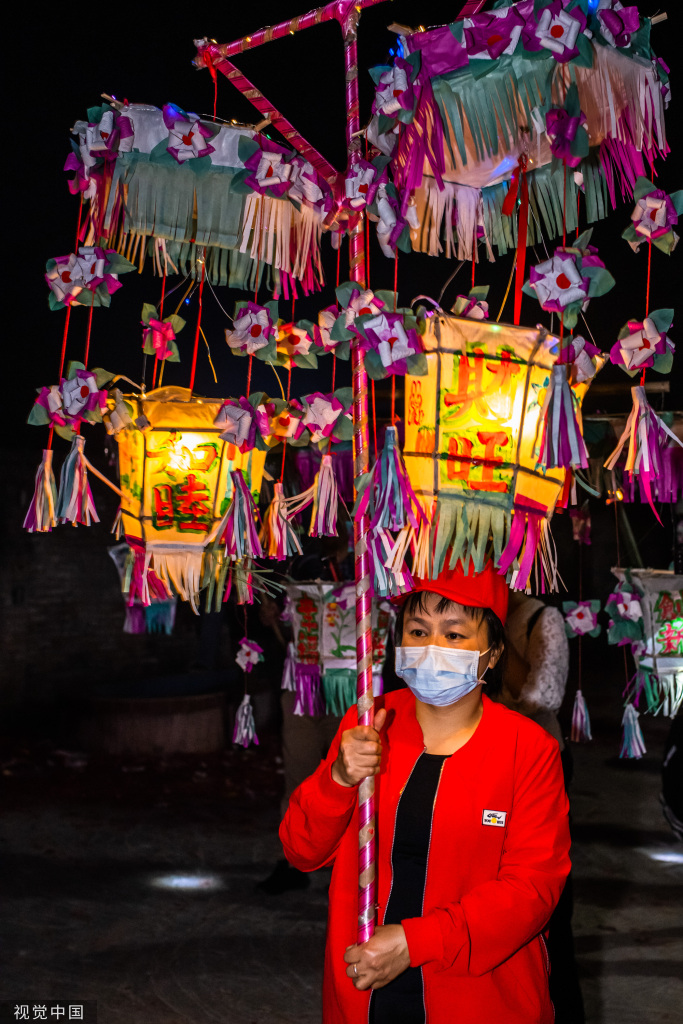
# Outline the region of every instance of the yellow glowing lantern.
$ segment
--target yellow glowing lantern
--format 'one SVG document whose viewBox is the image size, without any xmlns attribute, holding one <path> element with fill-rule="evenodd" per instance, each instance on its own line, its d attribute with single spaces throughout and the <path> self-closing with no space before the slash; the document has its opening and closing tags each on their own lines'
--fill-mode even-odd
<svg viewBox="0 0 683 1024">
<path fill-rule="evenodd" d="M 547 546 L 547 523 L 564 491 L 567 473 L 564 469 L 543 469 L 538 466 L 541 437 L 541 412 L 559 350 L 559 339 L 540 328 L 527 328 L 440 314 L 429 317 L 423 341 L 429 370 L 426 376 L 405 375 L 405 463 L 413 487 L 430 514 L 433 563 L 431 569 L 433 577 L 443 568 L 448 550 L 452 566 L 459 557 L 467 566 L 471 558 L 477 571 L 491 548 L 496 564 L 518 574 L 517 585 L 526 583 L 538 550 L 544 559 L 547 576 L 553 577 L 553 561 Z M 572 385 L 580 424 L 580 404 L 590 381 Z M 597 370 L 605 360 L 596 356 Z"/>
<path fill-rule="evenodd" d="M 265 458 L 265 452 L 252 451 L 242 454 L 234 445 L 219 438 L 223 427 L 213 425 L 224 400 L 196 398 L 187 388 L 163 387 L 143 396 L 124 396 L 133 423 L 117 432 L 120 477 L 122 530 L 133 547 L 145 552 L 147 562 L 169 589 L 191 602 L 196 610 L 206 546 L 211 534 L 231 503 L 233 487 L 230 471 L 240 469 L 253 496 L 258 501 Z"/>
</svg>

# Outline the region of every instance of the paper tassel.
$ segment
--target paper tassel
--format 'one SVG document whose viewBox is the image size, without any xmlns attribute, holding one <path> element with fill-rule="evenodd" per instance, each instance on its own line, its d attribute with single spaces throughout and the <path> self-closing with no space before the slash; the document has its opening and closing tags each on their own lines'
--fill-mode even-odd
<svg viewBox="0 0 683 1024">
<path fill-rule="evenodd" d="M 72 442 L 71 449 L 61 469 L 56 514 L 59 522 L 66 523 L 90 525 L 92 520 L 99 522 L 88 481 L 87 470 L 87 461 L 84 454 L 85 439 L 80 435 L 74 435 Z"/>
<path fill-rule="evenodd" d="M 619 758 L 640 759 L 646 752 L 646 750 L 639 722 L 639 715 L 632 703 L 626 705 L 622 721 L 623 729 L 623 735 L 621 748 Z"/>
<path fill-rule="evenodd" d="M 136 605 L 126 608 L 123 630 L 126 633 L 132 635 L 140 635 L 146 633 L 145 609 L 140 605 Z"/>
<path fill-rule="evenodd" d="M 573 708 L 570 737 L 572 742 L 586 742 L 592 740 L 590 720 L 586 704 L 581 689 L 577 689 Z"/>
<path fill-rule="evenodd" d="M 159 601 L 166 601 L 171 596 L 171 592 L 150 566 L 152 554 L 150 549 L 146 548 L 142 542 L 132 539 L 128 539 L 129 551 L 126 561 L 122 582 L 122 591 L 127 597 L 128 606 L 132 607 L 137 600 L 144 607 L 150 606 L 153 599 Z"/>
<path fill-rule="evenodd" d="M 683 703 L 683 674 L 675 670 L 671 671 L 657 671 L 653 668 L 641 664 L 625 689 L 623 696 L 636 708 L 640 708 L 640 700 L 644 700 L 646 713 L 655 715 L 660 713 L 666 717 L 675 717 Z"/>
<path fill-rule="evenodd" d="M 293 714 L 298 715 L 318 716 L 325 714 L 325 707 L 321 690 L 321 678 L 319 664 L 296 664 L 295 669 L 296 693 L 296 700 Z"/>
<path fill-rule="evenodd" d="M 541 593 L 558 591 L 557 554 L 545 513 L 522 508 L 514 508 L 508 541 L 497 563 L 500 573 L 509 573 L 508 583 L 511 588 L 517 590 L 525 590 L 529 584 L 532 571 L 536 571 L 538 588 Z"/>
<path fill-rule="evenodd" d="M 256 511 L 252 497 L 240 470 L 231 470 L 231 476 L 233 483 L 233 496 L 229 509 L 207 540 L 208 545 L 217 537 L 221 537 L 225 544 L 226 555 L 235 561 L 264 557 L 255 523 Z"/>
<path fill-rule="evenodd" d="M 568 383 L 568 368 L 566 364 L 556 365 L 552 369 L 550 378 L 539 420 L 539 430 L 542 424 L 542 439 L 540 449 L 539 464 L 543 469 L 579 467 L 588 468 L 588 454 L 576 414 L 574 394 Z"/>
<path fill-rule="evenodd" d="M 236 712 L 233 736 L 233 743 L 247 748 L 252 742 L 256 745 L 259 745 L 259 741 L 255 731 L 253 712 L 249 694 L 245 694 Z"/>
<path fill-rule="evenodd" d="M 313 508 L 309 530 L 309 536 L 317 537 L 324 536 L 337 537 L 338 487 L 331 454 L 325 454 L 322 458 L 320 469 L 316 474 L 312 485 L 299 495 L 284 499 L 287 520 L 290 520 L 313 504 Z"/>
<path fill-rule="evenodd" d="M 293 554 L 302 554 L 302 549 L 297 536 L 287 516 L 286 500 L 284 496 L 282 483 L 276 482 L 274 488 L 274 496 L 266 512 L 261 530 L 259 534 L 259 539 L 266 557 L 282 560 Z"/>
<path fill-rule="evenodd" d="M 159 579 L 165 587 L 168 595 L 175 593 L 183 600 L 189 602 L 195 614 L 199 614 L 199 595 L 202 588 L 202 565 L 204 553 L 201 548 L 178 550 L 170 546 L 165 550 L 161 545 L 152 549 L 152 566 Z"/>
<path fill-rule="evenodd" d="M 154 603 L 144 609 L 145 621 L 147 632 L 151 634 L 158 633 L 163 633 L 168 636 L 172 635 L 175 620 L 176 606 L 175 600 L 167 600 Z"/>
<path fill-rule="evenodd" d="M 36 473 L 34 494 L 22 527 L 30 532 L 49 532 L 57 525 L 56 512 L 57 493 L 52 464 L 53 450 L 44 450 L 41 463 Z"/>
<path fill-rule="evenodd" d="M 349 668 L 327 669 L 323 676 L 323 690 L 327 714 L 342 717 L 351 705 L 356 702 L 356 682 L 357 674 L 355 669 Z M 373 693 L 374 691 L 374 677 L 373 679 Z"/>
<path fill-rule="evenodd" d="M 633 477 L 637 477 L 645 493 L 646 498 L 659 522 L 661 522 L 654 505 L 653 487 L 662 471 L 662 454 L 668 438 L 683 446 L 683 444 L 662 420 L 654 412 L 648 402 L 643 385 L 631 388 L 633 405 L 624 430 L 616 448 L 604 464 L 607 469 L 614 470 L 628 440 L 628 451 L 625 466 L 626 473 Z"/>
<path fill-rule="evenodd" d="M 295 656 L 294 643 L 290 641 L 287 647 L 287 652 L 283 669 L 283 674 L 282 678 L 281 689 L 293 692 L 296 690 L 295 670 Z"/>
</svg>

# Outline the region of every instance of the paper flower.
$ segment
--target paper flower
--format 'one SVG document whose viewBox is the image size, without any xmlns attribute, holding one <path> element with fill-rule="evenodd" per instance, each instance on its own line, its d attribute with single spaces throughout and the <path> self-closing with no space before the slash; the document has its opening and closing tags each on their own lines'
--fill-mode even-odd
<svg viewBox="0 0 683 1024">
<path fill-rule="evenodd" d="M 517 46 L 525 23 L 524 19 L 514 6 L 479 14 L 463 20 L 465 46 L 469 57 L 479 60 L 496 60 L 504 54 L 512 54 Z"/>
<path fill-rule="evenodd" d="M 216 134 L 201 122 L 198 115 L 194 113 L 188 113 L 173 104 L 165 104 L 162 111 L 164 123 L 169 132 L 166 149 L 177 162 L 181 164 L 193 159 L 205 157 L 215 151 L 214 147 L 206 141 Z"/>
<path fill-rule="evenodd" d="M 562 608 L 565 615 L 565 630 L 569 638 L 577 636 L 589 635 L 594 637 L 599 635 L 601 628 L 597 620 L 597 614 L 600 609 L 599 599 L 591 601 L 569 602 L 563 602 Z"/>
<path fill-rule="evenodd" d="M 304 409 L 301 403 L 297 399 L 292 399 L 288 402 L 281 399 L 269 399 L 264 396 L 263 400 L 256 406 L 256 424 L 260 434 L 267 447 L 272 447 L 285 439 L 291 442 L 302 444 L 307 443 L 308 437 L 303 421 Z"/>
<path fill-rule="evenodd" d="M 69 364 L 66 377 L 61 380 L 60 384 L 40 389 L 28 419 L 31 425 L 51 425 L 63 436 L 69 437 L 84 420 L 93 423 L 102 421 L 102 414 L 106 409 L 107 392 L 103 389 L 103 385 L 113 378 L 113 374 L 99 368 L 91 371 L 86 369 L 82 363 L 74 361 Z"/>
<path fill-rule="evenodd" d="M 225 401 L 221 407 L 214 421 L 214 425 L 222 427 L 221 440 L 234 445 L 244 454 L 255 447 L 257 429 L 255 409 L 245 396 L 240 396 L 239 398 Z"/>
<path fill-rule="evenodd" d="M 151 304 L 145 303 L 142 310 L 143 340 L 143 351 L 148 355 L 154 355 L 159 361 L 180 362 L 178 348 L 175 340 L 177 334 L 185 325 L 185 321 L 176 314 L 167 317 L 163 320 L 159 319 L 156 307 Z"/>
<path fill-rule="evenodd" d="M 632 648 L 645 640 L 644 620 L 640 595 L 633 589 L 633 585 L 628 578 L 617 586 L 606 602 L 605 610 L 611 617 L 608 628 L 608 643 L 622 645 L 631 644 Z"/>
<path fill-rule="evenodd" d="M 350 298 L 348 296 L 346 307 L 344 310 L 344 321 L 347 328 L 352 327 L 356 318 L 360 316 L 369 315 L 377 315 L 385 306 L 385 302 L 378 297 L 371 289 L 365 289 L 361 291 L 351 286 Z M 338 298 L 339 296 L 339 291 L 345 286 L 341 286 L 338 290 Z M 343 304 L 344 299 L 340 299 Z"/>
<path fill-rule="evenodd" d="M 636 6 L 624 7 L 619 0 L 599 0 L 597 15 L 601 35 L 610 46 L 621 48 L 628 47 L 631 42 L 631 36 L 640 29 L 640 19 L 638 10 Z"/>
<path fill-rule="evenodd" d="M 277 359 L 280 364 L 289 367 L 293 364 L 305 368 L 316 368 L 317 360 L 314 354 L 309 351 L 314 343 L 306 322 L 295 323 L 280 323 L 277 338 Z"/>
<path fill-rule="evenodd" d="M 567 343 L 563 344 L 557 360 L 558 363 L 569 363 L 572 368 L 571 384 L 577 384 L 590 380 L 597 372 L 597 365 L 595 357 L 601 354 L 601 350 L 580 335 L 576 335 L 567 339 Z"/>
<path fill-rule="evenodd" d="M 351 389 L 343 389 L 336 393 L 326 395 L 318 392 L 305 396 L 303 400 L 306 408 L 302 422 L 309 431 L 312 443 L 318 443 L 323 440 L 330 438 L 334 441 L 349 440 L 349 432 L 350 420 L 346 415 L 350 409 L 351 401 Z"/>
<path fill-rule="evenodd" d="M 417 331 L 413 328 L 405 329 L 401 313 L 381 313 L 363 322 L 362 332 L 368 347 L 376 350 L 387 375 L 396 374 L 404 374 L 408 372 L 407 359 L 422 352 L 422 346 Z"/>
<path fill-rule="evenodd" d="M 408 199 L 404 206 L 400 201 L 394 184 L 381 183 L 378 188 L 376 196 L 376 206 L 379 219 L 377 225 L 377 238 L 384 255 L 391 259 L 395 256 L 397 247 L 406 253 L 411 250 L 410 229 L 417 230 L 420 225 L 415 202 Z"/>
<path fill-rule="evenodd" d="M 580 110 L 577 88 L 573 83 L 566 97 L 565 107 L 548 109 L 545 119 L 545 130 L 550 143 L 551 152 L 556 159 L 564 161 L 568 167 L 576 168 L 589 153 L 589 137 L 583 126 L 586 122 L 586 115 Z"/>
<path fill-rule="evenodd" d="M 412 119 L 415 102 L 415 92 L 413 83 L 416 72 L 415 62 L 396 57 L 393 67 L 380 67 L 371 69 L 371 73 L 376 83 L 376 90 L 372 110 L 373 114 L 379 114 L 389 118 L 394 118 L 403 113 L 403 120 Z M 406 118 L 407 113 L 410 117 Z"/>
<path fill-rule="evenodd" d="M 537 22 L 526 29 L 524 39 L 525 47 L 530 50 L 547 49 L 558 62 L 566 62 L 579 56 L 578 41 L 586 26 L 586 18 L 581 8 L 575 5 L 570 12 L 564 8 L 563 0 L 554 0 L 541 11 Z"/>
<path fill-rule="evenodd" d="M 542 308 L 547 311 L 562 313 L 567 306 L 575 302 L 584 303 L 588 295 L 589 282 L 587 278 L 583 278 L 577 266 L 574 256 L 562 253 L 556 250 L 556 254 L 550 259 L 530 269 L 530 283 L 535 292 Z"/>
<path fill-rule="evenodd" d="M 462 295 L 458 295 L 455 302 L 452 307 L 452 312 L 457 316 L 480 320 L 489 319 L 489 308 L 488 304 L 485 300 L 487 296 L 489 288 L 488 286 L 478 286 L 473 288 L 467 296 Z"/>
<path fill-rule="evenodd" d="M 290 185 L 288 195 L 289 199 L 298 202 L 303 202 L 316 209 L 321 216 L 329 213 L 333 205 L 332 193 L 328 185 L 315 169 L 311 163 L 296 155 L 290 163 L 291 170 Z"/>
<path fill-rule="evenodd" d="M 667 254 L 671 253 L 679 241 L 679 236 L 673 229 L 678 223 L 678 217 L 683 211 L 683 189 L 670 195 L 658 188 L 648 179 L 639 176 L 634 187 L 634 195 L 636 205 L 631 215 L 631 223 L 622 234 L 635 252 L 644 241 L 648 241 Z"/>
<path fill-rule="evenodd" d="M 242 179 L 248 190 L 267 195 L 273 198 L 282 198 L 287 194 L 294 183 L 298 183 L 299 194 L 303 194 L 305 184 L 300 180 L 305 162 L 296 157 L 292 151 L 288 150 L 262 135 L 252 139 L 241 137 L 238 152 L 245 165 L 245 172 L 235 176 L 233 185 Z"/>
<path fill-rule="evenodd" d="M 673 360 L 674 346 L 665 332 L 670 328 L 673 318 L 673 310 L 655 310 L 641 322 L 628 321 L 619 334 L 619 339 L 611 349 L 610 358 L 615 365 L 620 365 L 628 372 L 634 374 L 640 370 L 652 367 L 659 372 L 669 372 Z"/>
<path fill-rule="evenodd" d="M 78 248 L 78 253 L 49 260 L 46 266 L 45 280 L 50 288 L 50 305 L 52 309 L 59 309 L 66 305 L 109 305 L 111 295 L 121 287 L 117 275 L 135 269 L 134 265 L 112 249 L 105 250 L 95 246 Z"/>
<path fill-rule="evenodd" d="M 235 659 L 237 664 L 246 672 L 251 672 L 254 666 L 260 662 L 264 662 L 263 650 L 257 642 L 249 640 L 245 637 L 239 642 L 239 650 Z"/>
<path fill-rule="evenodd" d="M 85 413 L 99 407 L 102 411 L 106 406 L 106 393 L 98 388 L 95 373 L 85 370 L 77 370 L 75 377 L 69 380 L 63 380 L 60 385 L 60 390 L 62 398 L 62 406 L 66 419 L 75 422 L 79 422 L 85 418 Z"/>
<path fill-rule="evenodd" d="M 318 322 L 314 327 L 314 333 L 313 337 L 314 343 L 320 347 L 326 352 L 334 351 L 341 342 L 331 338 L 331 332 L 340 316 L 340 310 L 335 304 L 319 311 L 318 316 Z"/>
<path fill-rule="evenodd" d="M 275 334 L 274 319 L 277 319 L 277 303 L 269 303 L 264 307 L 249 301 L 245 303 L 237 303 L 232 328 L 225 331 L 226 341 L 230 348 L 238 355 L 256 355 L 261 359 L 273 359 L 275 354 L 275 347 L 273 341 Z"/>
<path fill-rule="evenodd" d="M 377 186 L 377 171 L 374 165 L 360 158 L 352 164 L 350 171 L 345 180 L 345 193 L 347 204 L 354 210 L 360 210 L 373 201 Z"/>
</svg>

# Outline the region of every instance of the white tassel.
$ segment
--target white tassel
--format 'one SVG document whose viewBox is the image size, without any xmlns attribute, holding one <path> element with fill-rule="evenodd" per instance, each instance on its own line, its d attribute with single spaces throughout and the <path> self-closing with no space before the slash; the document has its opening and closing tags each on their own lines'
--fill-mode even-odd
<svg viewBox="0 0 683 1024">
<path fill-rule="evenodd" d="M 80 435 L 74 435 L 70 451 L 62 467 L 60 475 L 59 493 L 57 499 L 56 515 L 60 523 L 70 522 L 75 526 L 79 524 L 90 526 L 92 520 L 99 522 L 88 481 L 87 468 L 88 464 L 84 454 L 85 439 Z"/>
<path fill-rule="evenodd" d="M 28 511 L 22 527 L 29 532 L 50 532 L 57 524 L 56 512 L 57 492 L 52 466 L 53 451 L 47 448 L 43 453 L 42 461 L 36 473 L 34 494 Z"/>
<path fill-rule="evenodd" d="M 256 745 L 259 745 L 259 741 L 255 731 L 254 717 L 249 694 L 245 694 L 236 712 L 233 736 L 233 743 L 247 748 L 252 742 Z"/>
<path fill-rule="evenodd" d="M 646 750 L 639 722 L 639 714 L 631 703 L 626 705 L 622 721 L 623 729 L 622 745 L 619 756 L 620 758 L 639 759 L 646 753 Z"/>
</svg>

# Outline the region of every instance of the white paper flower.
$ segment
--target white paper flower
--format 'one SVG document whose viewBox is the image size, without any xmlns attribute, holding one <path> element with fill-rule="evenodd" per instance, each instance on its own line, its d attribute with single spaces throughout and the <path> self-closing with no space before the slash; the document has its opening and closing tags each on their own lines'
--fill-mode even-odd
<svg viewBox="0 0 683 1024">
<path fill-rule="evenodd" d="M 646 317 L 640 328 L 619 341 L 620 350 L 626 369 L 636 369 L 655 355 L 655 349 L 660 340 L 661 335 L 651 318 Z"/>
<path fill-rule="evenodd" d="M 402 109 L 402 105 L 399 101 L 399 97 L 408 90 L 410 84 L 406 70 L 395 65 L 380 76 L 379 83 L 376 93 L 374 111 L 390 116 Z"/>
<path fill-rule="evenodd" d="M 257 312 L 249 311 L 234 321 L 232 331 L 226 331 L 226 339 L 229 347 L 243 351 L 250 355 L 265 347 L 269 340 L 269 330 L 271 323 L 268 313 L 265 309 L 261 309 Z"/>
<path fill-rule="evenodd" d="M 207 147 L 205 137 L 200 130 L 200 121 L 193 121 L 177 120 L 173 128 L 169 129 L 169 145 L 174 151 L 177 161 L 181 163 L 205 154 Z"/>
<path fill-rule="evenodd" d="M 258 183 L 262 188 L 269 188 L 289 182 L 296 168 L 294 162 L 289 163 L 284 160 L 282 153 L 261 151 L 255 176 Z"/>
<path fill-rule="evenodd" d="M 592 631 L 597 626 L 597 615 L 592 610 L 587 602 L 579 602 L 577 607 L 568 612 L 565 617 L 567 623 L 576 635 L 584 635 Z"/>
<path fill-rule="evenodd" d="M 313 165 L 296 157 L 289 165 L 292 169 L 291 176 L 291 186 L 288 193 L 290 198 L 300 202 L 303 198 L 314 207 L 324 199 L 324 194 L 317 181 L 317 176 Z"/>
<path fill-rule="evenodd" d="M 241 406 L 224 403 L 214 421 L 214 425 L 223 428 L 220 435 L 220 439 L 239 448 L 249 440 L 255 412 L 248 402 Z"/>
<path fill-rule="evenodd" d="M 581 27 L 580 22 L 563 9 L 554 17 L 547 6 L 542 12 L 535 32 L 536 36 L 545 48 L 558 55 L 563 55 L 565 50 L 574 50 Z"/>
<path fill-rule="evenodd" d="M 99 124 L 88 124 L 85 133 L 85 142 L 90 152 L 104 151 L 110 148 L 108 140 L 109 140 L 115 128 L 114 113 L 111 109 L 104 112 Z"/>
<path fill-rule="evenodd" d="M 635 231 L 646 238 L 651 238 L 669 227 L 669 219 L 666 198 L 661 198 L 651 195 L 647 195 L 637 201 L 631 217 Z"/>
<path fill-rule="evenodd" d="M 90 404 L 91 395 L 99 395 L 99 391 L 94 374 L 81 372 L 71 380 L 64 380 L 60 386 L 62 398 L 62 406 L 67 416 L 76 417 Z"/>
<path fill-rule="evenodd" d="M 239 650 L 235 659 L 237 664 L 246 672 L 250 672 L 256 664 L 263 660 L 263 649 L 255 642 L 245 638 L 240 641 Z"/>
<path fill-rule="evenodd" d="M 343 404 L 337 399 L 333 398 L 329 399 L 320 392 L 307 398 L 307 407 L 302 422 L 309 429 L 312 443 L 317 443 L 321 440 L 331 435 L 333 427 L 343 410 Z"/>
<path fill-rule="evenodd" d="M 571 338 L 571 345 L 573 357 L 572 362 L 574 370 L 573 375 L 573 381 L 576 383 L 582 383 L 592 378 L 595 374 L 597 369 L 595 364 L 589 353 L 585 349 L 586 343 L 586 339 L 578 335 Z"/>
<path fill-rule="evenodd" d="M 100 279 L 104 278 L 105 264 L 103 249 L 92 247 L 80 247 L 78 251 L 77 264 L 78 264 L 77 273 L 79 277 L 83 280 L 85 286 L 90 285 L 94 279 Z M 108 275 L 116 279 L 118 275 Z"/>
<path fill-rule="evenodd" d="M 639 598 L 635 595 L 631 593 L 623 593 L 618 596 L 617 607 L 620 616 L 631 621 L 636 622 L 643 617 L 642 608 Z"/>
<path fill-rule="evenodd" d="M 369 289 L 365 289 L 351 299 L 348 307 L 344 310 L 345 324 L 346 328 L 350 328 L 357 316 L 369 314 L 377 315 L 383 307 L 384 303 L 375 299 L 374 292 Z"/>
<path fill-rule="evenodd" d="M 531 268 L 531 283 L 536 291 L 541 306 L 559 312 L 572 302 L 579 300 L 584 301 L 587 296 L 587 290 L 572 255 L 560 255 L 556 254 L 551 259 Z"/>
<path fill-rule="evenodd" d="M 411 346 L 407 335 L 400 321 L 397 317 L 394 323 L 390 324 L 385 314 L 380 314 L 365 323 L 365 331 L 372 331 L 379 341 L 377 348 L 382 363 L 385 367 L 389 367 L 400 360 L 406 359 L 415 354 L 415 349 Z"/>
<path fill-rule="evenodd" d="M 360 162 L 353 165 L 351 172 L 345 180 L 345 195 L 350 206 L 354 209 L 361 209 L 367 204 L 370 191 L 377 172 L 373 165 L 364 162 Z"/>
<path fill-rule="evenodd" d="M 47 399 L 48 410 L 49 410 L 51 416 L 63 408 L 62 395 L 58 385 L 54 385 L 49 388 Z"/>
</svg>

